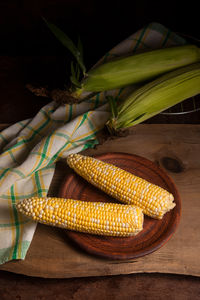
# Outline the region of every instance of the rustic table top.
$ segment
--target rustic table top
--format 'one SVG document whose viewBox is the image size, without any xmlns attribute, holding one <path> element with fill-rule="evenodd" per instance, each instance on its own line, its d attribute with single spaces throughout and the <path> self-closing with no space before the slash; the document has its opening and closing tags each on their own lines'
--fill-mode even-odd
<svg viewBox="0 0 200 300">
<path fill-rule="evenodd" d="M 162 294 L 162 299 L 166 299 L 170 297 L 174 299 L 197 299 L 200 295 L 200 286 L 199 277 L 185 275 L 154 273 L 159 271 L 156 270 L 149 274 L 144 273 L 140 274 L 122 275 L 80 278 L 58 279 L 45 279 L 33 277 L 29 277 L 4 271 L 0 271 L 0 293 L 1 299 L 45 299 L 49 298 L 64 299 L 62 298 L 71 299 L 129 299 L 135 296 L 141 299 L 159 299 Z M 0 119 L 0 124 L 10 124 L 23 119 L 34 116 L 38 109 L 50 101 L 48 99 L 38 98 L 29 93 L 24 87 L 24 78 L 25 80 L 24 66 L 33 62 L 30 58 L 24 61 L 20 58 L 0 57 L 0 75 L 2 86 L 0 90 L 0 96 L 1 100 L 0 105 L 1 112 Z M 200 112 L 175 117 L 163 116 L 159 115 L 148 121 L 148 123 L 165 123 L 200 124 Z"/>
</svg>

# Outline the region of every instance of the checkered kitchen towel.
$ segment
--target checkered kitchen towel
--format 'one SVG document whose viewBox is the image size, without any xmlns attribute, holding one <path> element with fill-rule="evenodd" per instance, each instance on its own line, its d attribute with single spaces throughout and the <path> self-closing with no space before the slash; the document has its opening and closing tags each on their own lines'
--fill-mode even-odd
<svg viewBox="0 0 200 300">
<path fill-rule="evenodd" d="M 55 170 L 55 163 L 61 158 L 65 158 L 71 153 L 76 153 L 93 146 L 98 143 L 97 136 L 97 132 L 103 128 L 110 115 L 106 99 L 107 92 L 103 92 L 98 94 L 91 99 L 78 104 L 59 106 L 55 102 L 51 102 L 40 110 L 34 118 L 19 122 L 6 129 L 0 133 L 0 263 L 15 259 L 24 259 L 34 234 L 36 227 L 36 223 L 29 220 L 16 211 L 15 204 L 22 199 L 34 196 L 46 196 Z M 119 56 L 128 53 L 133 53 L 139 49 L 151 49 L 165 47 L 170 45 L 185 44 L 184 40 L 160 24 L 155 23 L 151 23 L 122 42 L 104 56 L 99 62 L 106 61 L 115 56 Z M 119 100 L 123 99 L 127 89 L 121 89 L 109 92 L 117 96 Z"/>
</svg>

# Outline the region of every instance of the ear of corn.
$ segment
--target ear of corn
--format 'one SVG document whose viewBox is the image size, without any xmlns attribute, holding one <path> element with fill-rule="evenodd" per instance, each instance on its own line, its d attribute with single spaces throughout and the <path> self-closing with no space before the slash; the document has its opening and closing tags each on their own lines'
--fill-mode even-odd
<svg viewBox="0 0 200 300">
<path fill-rule="evenodd" d="M 118 116 L 110 119 L 107 124 L 110 129 L 114 128 L 116 130 L 129 127 L 137 124 L 184 100 L 194 96 L 200 93 L 200 63 L 196 63 L 170 72 L 165 74 L 151 82 L 134 91 L 118 108 Z"/>
<path fill-rule="evenodd" d="M 160 187 L 150 183 L 145 180 L 115 166 L 96 159 L 78 154 L 72 154 L 67 157 L 67 162 L 70 167 L 81 176 L 89 182 L 103 191 L 122 202 L 140 207 L 143 211 L 143 213 L 149 216 L 154 218 L 161 219 L 165 213 L 172 209 L 175 205 L 174 201 L 173 203 L 174 198 L 172 194 Z"/>
<path fill-rule="evenodd" d="M 135 235 L 143 229 L 143 214 L 140 208 L 129 205 L 125 205 L 112 203 L 94 202 L 89 202 L 77 200 L 51 197 L 44 198 L 34 197 L 29 199 L 25 199 L 16 205 L 18 211 L 38 222 L 67 229 L 88 233 L 100 235 L 115 236 L 121 236 L 123 237 Z"/>
<path fill-rule="evenodd" d="M 119 58 L 100 65 L 88 72 L 85 78 L 82 83 L 82 87 L 75 92 L 73 96 L 79 97 L 86 92 L 96 92 L 114 89 L 133 84 L 149 80 L 157 76 L 180 67 L 200 61 L 200 49 L 193 45 L 185 45 L 181 46 L 159 49 L 137 54 L 122 58 Z"/>
</svg>

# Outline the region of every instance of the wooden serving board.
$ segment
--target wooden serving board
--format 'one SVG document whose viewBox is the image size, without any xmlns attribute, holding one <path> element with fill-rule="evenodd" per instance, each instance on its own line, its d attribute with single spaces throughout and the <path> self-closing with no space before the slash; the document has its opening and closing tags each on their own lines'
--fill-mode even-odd
<svg viewBox="0 0 200 300">
<path fill-rule="evenodd" d="M 25 260 L 9 262 L 1 266 L 0 269 L 33 276 L 52 278 L 62 278 L 92 276 L 99 276 L 136 273 L 149 272 L 170 273 L 200 276 L 200 261 L 199 257 L 200 247 L 200 233 L 199 235 L 200 221 L 199 214 L 200 208 L 200 125 L 164 125 L 147 124 L 136 126 L 130 130 L 130 134 L 126 137 L 121 137 L 108 141 L 94 149 L 87 150 L 83 154 L 94 155 L 109 152 L 122 152 L 136 154 L 147 158 L 154 162 L 167 171 L 168 175 L 173 179 L 180 194 L 182 202 L 182 214 L 179 226 L 172 238 L 161 248 L 153 253 L 136 259 L 124 260 L 111 260 L 91 255 L 83 251 L 68 238 L 64 230 L 43 225 L 38 226 L 31 245 Z M 50 190 L 50 195 L 57 195 L 63 178 L 69 171 L 64 162 L 59 162 L 56 171 Z"/>
</svg>

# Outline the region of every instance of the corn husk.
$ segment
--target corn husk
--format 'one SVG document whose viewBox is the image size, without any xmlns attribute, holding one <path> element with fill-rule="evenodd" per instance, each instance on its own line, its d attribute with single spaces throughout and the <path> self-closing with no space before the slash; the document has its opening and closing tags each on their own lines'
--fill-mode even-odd
<svg viewBox="0 0 200 300">
<path fill-rule="evenodd" d="M 117 113 L 113 116 L 111 118 L 108 122 L 107 125 L 110 130 L 117 130 L 128 127 L 133 126 L 146 120 L 180 102 L 184 100 L 194 96 L 200 93 L 200 63 L 196 63 L 173 71 L 165 74 L 154 80 L 144 85 L 129 95 L 127 99 L 117 107 Z"/>
<path fill-rule="evenodd" d="M 200 49 L 193 45 L 185 45 L 183 46 L 179 46 L 154 50 L 149 51 L 113 60 L 98 66 L 87 73 L 81 84 L 81 88 L 76 89 L 73 96 L 80 98 L 84 93 L 91 92 L 96 92 L 120 88 L 125 86 L 142 82 L 149 80 L 169 71 L 200 61 Z"/>
</svg>

